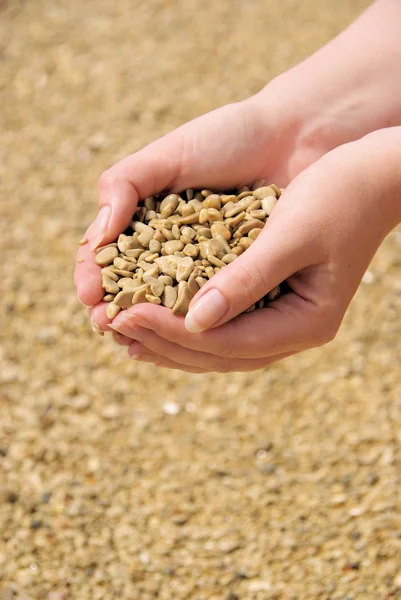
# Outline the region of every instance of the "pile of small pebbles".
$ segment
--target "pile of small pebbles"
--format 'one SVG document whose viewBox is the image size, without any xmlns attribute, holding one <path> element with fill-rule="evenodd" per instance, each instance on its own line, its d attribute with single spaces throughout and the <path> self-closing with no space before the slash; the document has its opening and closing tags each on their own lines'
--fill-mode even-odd
<svg viewBox="0 0 401 600">
<path fill-rule="evenodd" d="M 216 193 L 208 189 L 198 190 L 187 189 L 184 194 L 169 193 L 146 198 L 136 210 L 128 230 L 121 234 L 116 242 L 98 248 L 95 260 L 102 268 L 102 288 L 106 291 L 103 300 L 108 303 L 107 315 L 111 320 L 122 310 L 145 301 L 170 308 L 175 315 L 183 317 L 187 314 L 190 302 L 200 288 L 220 270 L 235 260 L 254 243 L 272 212 L 282 192 L 275 184 L 264 185 L 264 181 L 258 181 L 252 187 L 242 186 L 231 193 Z M 260 308 L 279 297 L 281 291 L 278 285 L 256 304 L 248 308 L 246 312 Z"/>
</svg>

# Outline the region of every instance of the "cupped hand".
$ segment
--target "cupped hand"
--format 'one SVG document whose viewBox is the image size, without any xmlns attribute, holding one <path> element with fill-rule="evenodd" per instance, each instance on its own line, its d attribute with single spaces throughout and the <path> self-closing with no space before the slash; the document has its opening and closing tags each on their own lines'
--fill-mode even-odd
<svg viewBox="0 0 401 600">
<path fill-rule="evenodd" d="M 101 287 L 100 268 L 95 263 L 94 249 L 115 240 L 130 222 L 138 201 L 165 190 L 180 191 L 190 187 L 198 188 L 229 189 L 241 183 L 252 182 L 266 176 L 269 181 L 284 186 L 302 169 L 324 153 L 314 139 L 313 145 L 300 147 L 297 143 L 301 120 L 294 107 L 285 110 L 283 96 L 287 97 L 287 90 L 277 91 L 274 82 L 257 95 L 243 102 L 225 106 L 188 123 L 123 160 L 102 174 L 99 183 L 99 214 L 82 238 L 89 241 L 78 249 L 75 273 L 75 281 L 80 301 L 90 307 L 97 305 L 104 295 Z M 100 319 L 99 323 L 105 324 L 105 314 L 98 308 L 92 318 Z"/>
<path fill-rule="evenodd" d="M 394 224 L 386 211 L 381 182 L 372 168 L 375 163 L 375 145 L 366 139 L 345 145 L 327 154 L 295 178 L 281 197 L 261 234 L 250 248 L 236 260 L 214 276 L 193 299 L 186 320 L 174 316 L 169 309 L 148 304 L 140 304 L 118 314 L 111 326 L 119 335 L 118 342 L 129 346 L 129 356 L 158 365 L 196 373 L 212 371 L 222 372 L 255 370 L 295 353 L 330 341 L 335 336 L 347 308 L 375 251 Z M 240 314 L 283 280 L 287 280 L 292 291 L 273 302 L 266 308 L 244 314 Z M 97 308 L 95 314 L 102 318 Z"/>
</svg>

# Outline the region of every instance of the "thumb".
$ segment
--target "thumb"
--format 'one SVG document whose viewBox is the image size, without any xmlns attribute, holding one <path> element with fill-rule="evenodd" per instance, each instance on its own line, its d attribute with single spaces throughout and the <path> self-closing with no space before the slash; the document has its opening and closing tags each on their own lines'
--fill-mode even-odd
<svg viewBox="0 0 401 600">
<path fill-rule="evenodd" d="M 108 170 L 104 172 L 99 181 L 99 203 L 100 209 L 96 219 L 89 228 L 86 235 L 90 242 L 91 251 L 115 239 L 128 225 L 139 200 L 166 190 L 179 191 L 188 187 L 197 187 L 228 188 L 243 180 L 250 181 L 261 176 L 266 159 L 264 148 L 268 145 L 267 140 L 270 134 L 265 124 L 261 133 L 261 111 L 259 103 L 251 98 L 243 102 L 228 105 L 213 111 L 186 124 L 149 145 L 142 150 L 124 159 Z"/>
<path fill-rule="evenodd" d="M 261 233 L 253 244 L 233 262 L 213 276 L 212 280 L 205 284 L 193 300 L 185 320 L 186 329 L 194 334 L 220 325 L 234 318 L 263 297 L 276 286 L 301 269 L 311 264 L 311 257 L 316 256 L 313 239 L 308 236 L 308 229 L 302 226 L 294 228 L 294 221 L 289 211 L 279 211 L 280 200 L 275 211 L 269 219 Z"/>
</svg>

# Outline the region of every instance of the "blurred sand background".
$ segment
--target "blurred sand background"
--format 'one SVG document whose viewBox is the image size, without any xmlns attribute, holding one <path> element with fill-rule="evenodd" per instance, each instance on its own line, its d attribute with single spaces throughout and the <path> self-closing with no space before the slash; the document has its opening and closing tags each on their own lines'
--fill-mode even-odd
<svg viewBox="0 0 401 600">
<path fill-rule="evenodd" d="M 0 318 L 0 600 L 80 600 L 121 598 L 125 600 L 242 600 L 289 599 L 374 600 L 401 597 L 401 384 L 400 361 L 401 337 L 400 232 L 391 234 L 372 263 L 335 342 L 255 374 L 193 376 L 161 370 L 127 360 L 125 350 L 93 334 L 71 282 L 76 244 L 96 211 L 96 182 L 101 172 L 122 157 L 195 116 L 258 91 L 270 78 L 308 55 L 350 23 L 369 2 L 342 0 L 202 0 L 1 0 L 0 5 Z"/>
</svg>

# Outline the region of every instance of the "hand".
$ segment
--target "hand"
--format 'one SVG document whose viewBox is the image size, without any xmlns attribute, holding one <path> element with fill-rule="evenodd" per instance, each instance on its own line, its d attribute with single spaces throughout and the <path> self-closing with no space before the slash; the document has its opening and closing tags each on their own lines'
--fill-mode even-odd
<svg viewBox="0 0 401 600">
<path fill-rule="evenodd" d="M 333 339 L 366 268 L 385 235 L 390 231 L 400 217 L 400 203 L 394 199 L 394 172 L 398 172 L 387 158 L 385 144 L 390 141 L 393 156 L 397 157 L 400 132 L 394 128 L 341 147 L 329 153 L 297 177 L 281 197 L 262 233 L 251 247 L 233 263 L 218 273 L 206 284 L 195 298 L 186 319 L 192 333 L 185 328 L 184 319 L 175 317 L 168 309 L 151 305 L 141 304 L 119 314 L 110 327 L 122 334 L 121 343 L 130 344 L 129 355 L 158 365 L 196 373 L 212 371 L 247 371 L 261 368 L 275 361 L 305 349 L 320 345 Z M 275 301 L 267 308 L 237 316 L 284 279 L 289 282 L 292 292 Z M 401 181 L 397 181 L 397 190 L 401 189 Z"/>
</svg>

